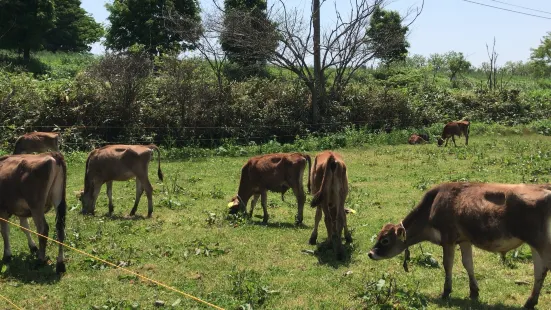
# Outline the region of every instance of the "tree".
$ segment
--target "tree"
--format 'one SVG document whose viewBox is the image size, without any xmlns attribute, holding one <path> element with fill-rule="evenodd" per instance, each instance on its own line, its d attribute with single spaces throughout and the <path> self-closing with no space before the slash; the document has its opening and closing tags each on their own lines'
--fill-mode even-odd
<svg viewBox="0 0 551 310">
<path fill-rule="evenodd" d="M 433 79 L 436 78 L 437 74 L 443 71 L 446 66 L 446 59 L 445 55 L 435 53 L 430 55 L 428 60 L 428 64 L 432 67 L 433 73 Z"/>
<path fill-rule="evenodd" d="M 200 23 L 200 9 L 197 0 L 115 0 L 110 4 L 105 5 L 110 14 L 108 18 L 110 25 L 107 29 L 106 36 L 106 46 L 112 50 L 123 51 L 134 45 L 144 45 L 147 53 L 151 55 L 157 55 L 167 52 L 179 52 L 185 50 L 192 49 L 199 38 L 201 30 Z M 184 25 L 190 31 L 182 32 L 171 32 L 165 25 L 164 12 L 173 12 L 178 12 L 181 19 L 180 23 Z"/>
<path fill-rule="evenodd" d="M 224 0 L 224 10 L 223 27 L 220 37 L 221 45 L 224 52 L 226 52 L 229 61 L 237 65 L 243 71 L 239 75 L 257 75 L 264 71 L 267 60 L 273 53 L 277 45 L 277 40 L 273 34 L 275 31 L 275 25 L 267 18 L 267 1 L 263 0 Z M 243 36 L 249 37 L 249 40 L 245 41 L 238 39 Z M 263 44 L 242 44 L 256 41 Z M 270 42 L 266 38 L 273 38 Z"/>
<path fill-rule="evenodd" d="M 471 67 L 471 63 L 467 61 L 463 54 L 464 53 L 451 51 L 445 55 L 447 65 L 449 72 L 450 81 L 455 81 L 458 74 L 465 72 Z"/>
<path fill-rule="evenodd" d="M 23 52 L 24 59 L 27 63 L 30 59 L 30 51 L 39 49 L 43 47 L 45 33 L 49 30 L 54 27 L 55 17 L 55 13 L 53 0 L 0 0 L 0 48 L 13 49 Z"/>
<path fill-rule="evenodd" d="M 536 76 L 542 77 L 551 75 L 551 32 L 548 32 L 546 36 L 540 41 L 540 45 L 536 48 L 531 50 L 531 55 L 532 65 L 534 69 Z"/>
<path fill-rule="evenodd" d="M 90 44 L 98 41 L 103 35 L 103 27 L 93 19 L 81 6 L 81 0 L 54 0 L 56 17 L 55 26 L 46 33 L 46 40 L 45 49 L 55 52 L 59 50 L 64 51 L 81 52 L 90 50 Z"/>
<path fill-rule="evenodd" d="M 375 58 L 379 59 L 387 65 L 395 61 L 404 61 L 408 52 L 409 44 L 406 39 L 406 35 L 408 31 L 408 26 L 402 26 L 402 20 L 399 13 L 395 11 L 388 11 L 383 9 L 378 5 L 373 12 L 370 20 L 369 27 L 366 34 L 371 40 L 372 44 L 380 46 L 375 54 Z"/>
</svg>

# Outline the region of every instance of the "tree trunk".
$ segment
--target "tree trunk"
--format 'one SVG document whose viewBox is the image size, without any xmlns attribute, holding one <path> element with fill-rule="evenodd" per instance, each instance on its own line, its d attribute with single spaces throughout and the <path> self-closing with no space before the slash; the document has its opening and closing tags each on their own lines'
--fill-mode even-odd
<svg viewBox="0 0 551 310">
<path fill-rule="evenodd" d="M 321 90 L 324 87 L 322 79 L 321 64 L 320 37 L 320 0 L 313 0 L 312 8 L 313 18 L 313 38 L 314 60 L 314 90 L 312 94 L 312 121 L 314 125 L 318 123 L 319 119 L 319 113 L 320 105 L 323 104 L 323 98 Z"/>
</svg>

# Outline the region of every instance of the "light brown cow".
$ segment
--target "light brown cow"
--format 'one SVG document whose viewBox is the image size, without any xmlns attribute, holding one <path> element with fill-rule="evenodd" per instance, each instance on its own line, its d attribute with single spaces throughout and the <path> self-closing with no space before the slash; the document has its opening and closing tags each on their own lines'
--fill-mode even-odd
<svg viewBox="0 0 551 310">
<path fill-rule="evenodd" d="M 19 216 L 22 220 L 32 216 L 39 234 L 48 236 L 49 228 L 44 215 L 53 205 L 56 210 L 56 233 L 58 242 L 63 242 L 65 237 L 66 197 L 66 164 L 63 157 L 59 152 L 34 155 L 30 154 L 20 155 L 11 155 L 0 157 L 0 217 L 6 219 L 13 215 Z M 12 255 L 9 239 L 9 224 L 3 221 L 0 223 L 4 245 L 3 261 L 9 261 Z M 45 253 L 47 240 L 39 236 L 38 260 L 45 263 L 46 259 Z M 63 246 L 60 245 L 57 260 L 56 269 L 57 273 L 66 272 L 63 254 Z M 35 251 L 36 247 L 29 235 L 31 252 Z M 21 225 L 29 228 L 28 223 Z"/>
<path fill-rule="evenodd" d="M 50 132 L 32 132 L 21 136 L 16 140 L 13 154 L 25 154 L 49 152 L 50 151 L 59 152 L 60 136 L 58 133 Z"/>
<path fill-rule="evenodd" d="M 269 216 L 267 210 L 267 191 L 282 193 L 291 188 L 297 200 L 298 206 L 298 210 L 295 221 L 296 225 L 302 223 L 303 219 L 303 209 L 306 198 L 303 187 L 303 177 L 307 161 L 310 169 L 311 163 L 310 156 L 302 153 L 277 153 L 271 154 L 256 156 L 249 159 L 242 168 L 240 182 L 237 195 L 233 197 L 229 205 L 231 215 L 240 212 L 246 212 L 247 204 L 250 198 L 253 197 L 249 214 L 252 218 L 254 208 L 259 197 L 261 197 L 261 202 L 263 209 L 263 222 L 267 223 Z M 308 191 L 310 187 L 310 181 L 308 181 Z"/>
<path fill-rule="evenodd" d="M 409 137 L 408 142 L 408 144 L 412 145 L 419 144 L 424 144 L 428 142 L 424 139 L 424 138 L 417 134 L 413 134 Z"/>
<path fill-rule="evenodd" d="M 315 193 L 311 203 L 311 207 L 317 207 L 315 218 L 315 225 L 309 241 L 310 244 L 315 245 L 317 240 L 318 228 L 323 212 L 328 239 L 332 241 L 333 247 L 338 259 L 342 259 L 344 252 L 341 239 L 343 227 L 346 241 L 351 243 L 352 239 L 347 226 L 346 211 L 344 206 L 348 191 L 348 183 L 346 166 L 341 156 L 337 153 L 329 151 L 324 151 L 316 156 L 311 172 L 312 188 L 312 192 Z"/>
<path fill-rule="evenodd" d="M 369 253 L 370 258 L 376 260 L 394 257 L 403 251 L 408 247 L 423 241 L 428 241 L 442 246 L 445 275 L 443 298 L 447 298 L 452 290 L 452 269 L 456 244 L 459 244 L 462 256 L 462 262 L 468 274 L 471 298 L 477 298 L 479 294 L 478 284 L 475 278 L 472 255 L 472 245 L 487 251 L 500 253 L 510 251 L 525 243 L 531 246 L 534 268 L 534 284 L 531 295 L 525 303 L 525 308 L 532 308 L 537 304 L 540 292 L 547 272 L 551 267 L 551 185 L 501 184 L 475 183 L 443 183 L 427 191 L 420 203 L 398 225 L 386 224 L 379 233 L 376 243 Z"/>
<path fill-rule="evenodd" d="M 465 136 L 465 144 L 468 145 L 469 133 L 470 123 L 466 117 L 464 120 L 459 121 L 449 122 L 444 126 L 443 130 L 442 135 L 438 140 L 438 146 L 441 146 L 444 142 L 445 138 L 445 146 L 447 146 L 449 138 L 451 137 L 455 147 L 456 145 L 454 136 L 459 136 L 457 137 Z"/>
<path fill-rule="evenodd" d="M 113 213 L 112 189 L 113 181 L 125 181 L 135 177 L 136 179 L 136 196 L 134 206 L 129 214 L 132 216 L 136 213 L 139 202 L 144 190 L 148 200 L 148 217 L 152 217 L 153 207 L 152 197 L 153 189 L 148 177 L 148 165 L 153 157 L 153 150 L 156 150 L 158 154 L 158 177 L 162 182 L 163 176 L 160 165 L 161 159 L 159 148 L 155 145 L 150 145 L 109 145 L 93 150 L 89 155 L 86 162 L 86 167 L 84 183 L 84 189 L 80 194 L 80 198 L 83 207 L 82 214 L 94 214 L 96 201 L 103 184 L 107 183 L 107 188 L 106 192 L 109 200 L 109 215 Z"/>
</svg>

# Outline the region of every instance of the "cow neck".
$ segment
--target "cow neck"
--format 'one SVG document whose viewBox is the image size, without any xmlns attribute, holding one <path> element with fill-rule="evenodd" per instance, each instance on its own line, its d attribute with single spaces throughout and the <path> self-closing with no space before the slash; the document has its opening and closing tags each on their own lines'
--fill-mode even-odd
<svg viewBox="0 0 551 310">
<path fill-rule="evenodd" d="M 409 246 L 414 245 L 420 242 L 428 240 L 426 236 L 424 236 L 424 231 L 428 224 L 430 205 L 420 204 L 406 216 L 400 224 L 405 229 L 406 233 L 406 245 Z"/>
</svg>

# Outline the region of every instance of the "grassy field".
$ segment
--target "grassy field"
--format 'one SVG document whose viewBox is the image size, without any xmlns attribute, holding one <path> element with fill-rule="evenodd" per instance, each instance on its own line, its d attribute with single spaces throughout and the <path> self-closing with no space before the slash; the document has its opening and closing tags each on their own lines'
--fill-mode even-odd
<svg viewBox="0 0 551 310">
<path fill-rule="evenodd" d="M 144 218 L 147 207 L 144 195 L 135 218 L 127 218 L 135 196 L 134 181 L 120 182 L 114 184 L 115 216 L 107 217 L 107 197 L 103 188 L 94 217 L 79 215 L 80 206 L 74 192 L 82 188 L 85 154 L 75 153 L 66 155 L 69 167 L 68 184 L 69 206 L 66 243 L 228 309 L 244 308 L 287 309 L 357 309 L 361 308 L 436 309 L 511 309 L 520 307 L 529 295 L 533 277 L 529 248 L 523 245 L 517 258 L 508 253 L 509 263 L 502 264 L 498 255 L 474 249 L 475 270 L 481 291 L 478 303 L 468 299 L 468 278 L 457 254 L 454 269 L 454 290 L 449 301 L 439 300 L 444 280 L 441 248 L 426 243 L 413 247 L 409 273 L 404 272 L 401 266 L 403 255 L 390 260 L 373 262 L 366 255 L 373 243 L 373 237 L 385 222 L 399 222 L 417 202 L 428 187 L 444 181 L 525 182 L 548 182 L 551 170 L 551 138 L 533 134 L 504 136 L 473 136 L 468 147 L 460 140 L 457 147 L 439 148 L 434 144 L 419 146 L 400 145 L 394 146 L 361 145 L 340 150 L 348 166 L 350 189 L 347 205 L 358 212 L 349 217 L 349 225 L 353 230 L 354 243 L 347 248 L 350 257 L 343 262 L 335 261 L 331 250 L 308 245 L 315 210 L 305 208 L 305 225 L 297 228 L 293 225 L 296 206 L 294 197 L 288 192 L 283 203 L 279 194 L 268 194 L 270 220 L 268 226 L 261 225 L 261 209 L 258 205 L 252 220 L 227 217 L 226 204 L 236 191 L 241 167 L 246 157 L 212 157 L 162 163 L 166 182 L 159 183 L 152 163 L 149 175 L 155 189 L 153 219 Z M 192 309 L 205 306 L 71 251 L 67 252 L 67 273 L 60 279 L 55 274 L 55 265 L 36 267 L 34 259 L 29 255 L 23 233 L 13 227 L 11 233 L 14 258 L 10 265 L 1 267 L 0 284 L 2 294 L 24 309 L 154 309 L 156 301 L 164 301 L 165 308 Z M 546 283 L 540 298 L 539 309 L 551 308 L 551 287 Z M 48 255 L 55 259 L 57 247 L 49 243 Z M 321 227 L 318 242 L 325 239 L 325 228 Z M 46 217 L 53 228 L 54 211 Z M 9 305 L 0 300 L 0 309 L 9 309 Z"/>
</svg>

